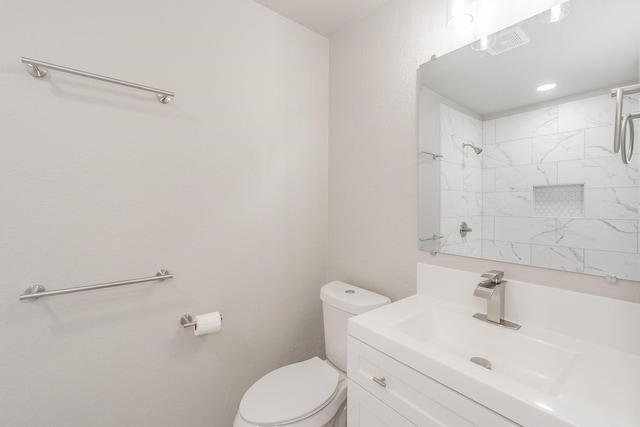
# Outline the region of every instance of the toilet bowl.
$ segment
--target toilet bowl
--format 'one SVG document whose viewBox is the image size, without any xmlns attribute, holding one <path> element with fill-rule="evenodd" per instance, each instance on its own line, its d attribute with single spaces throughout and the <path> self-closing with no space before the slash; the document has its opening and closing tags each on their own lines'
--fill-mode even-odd
<svg viewBox="0 0 640 427">
<path fill-rule="evenodd" d="M 254 383 L 244 395 L 232 427 L 347 427 L 346 408 L 347 386 L 346 365 L 347 327 L 349 318 L 389 303 L 389 298 L 336 280 L 321 287 L 321 295 L 325 336 L 325 348 L 328 360 L 323 360 L 317 357 L 282 367 L 267 374 Z"/>
<path fill-rule="evenodd" d="M 330 362 L 315 357 L 308 360 L 283 367 L 271 372 L 260 379 L 245 393 L 232 427 L 255 427 L 272 426 L 303 427 L 346 427 L 346 413 L 347 379 L 346 374 L 333 366 Z"/>
</svg>

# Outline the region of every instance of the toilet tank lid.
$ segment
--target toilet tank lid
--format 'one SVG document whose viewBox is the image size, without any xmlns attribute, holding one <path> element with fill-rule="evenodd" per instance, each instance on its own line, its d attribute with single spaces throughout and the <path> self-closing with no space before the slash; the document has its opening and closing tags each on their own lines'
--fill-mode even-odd
<svg viewBox="0 0 640 427">
<path fill-rule="evenodd" d="M 324 285 L 321 289 L 321 300 L 326 303 L 339 309 L 352 314 L 360 314 L 373 309 L 387 304 L 391 302 L 388 297 L 339 281 L 334 281 Z"/>
</svg>

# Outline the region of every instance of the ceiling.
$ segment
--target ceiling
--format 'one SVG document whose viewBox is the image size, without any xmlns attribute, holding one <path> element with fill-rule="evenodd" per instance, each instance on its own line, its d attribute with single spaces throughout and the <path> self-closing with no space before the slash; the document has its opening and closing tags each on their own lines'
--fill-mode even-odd
<svg viewBox="0 0 640 427">
<path fill-rule="evenodd" d="M 343 28 L 350 24 L 359 20 L 388 0 L 253 0 L 256 2 L 281 15 L 298 23 L 323 36 L 330 37 Z"/>
<path fill-rule="evenodd" d="M 531 39 L 529 43 L 495 56 L 474 51 L 468 45 L 425 64 L 420 68 L 421 84 L 447 98 L 475 112 L 485 119 L 496 117 L 516 109 L 528 109 L 561 98 L 566 98 L 599 90 L 604 94 L 613 87 L 637 82 L 640 45 L 637 24 L 640 13 L 640 0 L 616 0 L 616 7 L 601 0 L 582 0 L 573 2 L 571 14 L 563 21 L 553 24 L 544 24 L 535 16 L 516 25 Z M 558 87 L 547 92 L 538 92 L 534 89 L 541 84 L 555 82 Z"/>
</svg>

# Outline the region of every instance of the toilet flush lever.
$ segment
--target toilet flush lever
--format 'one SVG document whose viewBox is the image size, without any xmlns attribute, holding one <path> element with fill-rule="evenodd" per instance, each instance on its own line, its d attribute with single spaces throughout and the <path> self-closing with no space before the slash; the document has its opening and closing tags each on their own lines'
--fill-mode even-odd
<svg viewBox="0 0 640 427">
<path fill-rule="evenodd" d="M 379 385 L 384 388 L 386 388 L 386 378 L 384 377 L 379 378 L 375 377 L 372 377 L 373 381 Z"/>
</svg>

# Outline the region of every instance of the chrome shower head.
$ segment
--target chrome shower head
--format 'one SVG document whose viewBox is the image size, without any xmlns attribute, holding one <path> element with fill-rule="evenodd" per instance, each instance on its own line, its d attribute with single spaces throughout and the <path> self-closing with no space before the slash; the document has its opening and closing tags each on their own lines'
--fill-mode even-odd
<svg viewBox="0 0 640 427">
<path fill-rule="evenodd" d="M 483 150 L 483 148 L 477 147 L 471 144 L 465 143 L 463 143 L 463 148 L 467 146 L 471 147 L 475 152 L 476 154 L 480 154 Z"/>
</svg>

